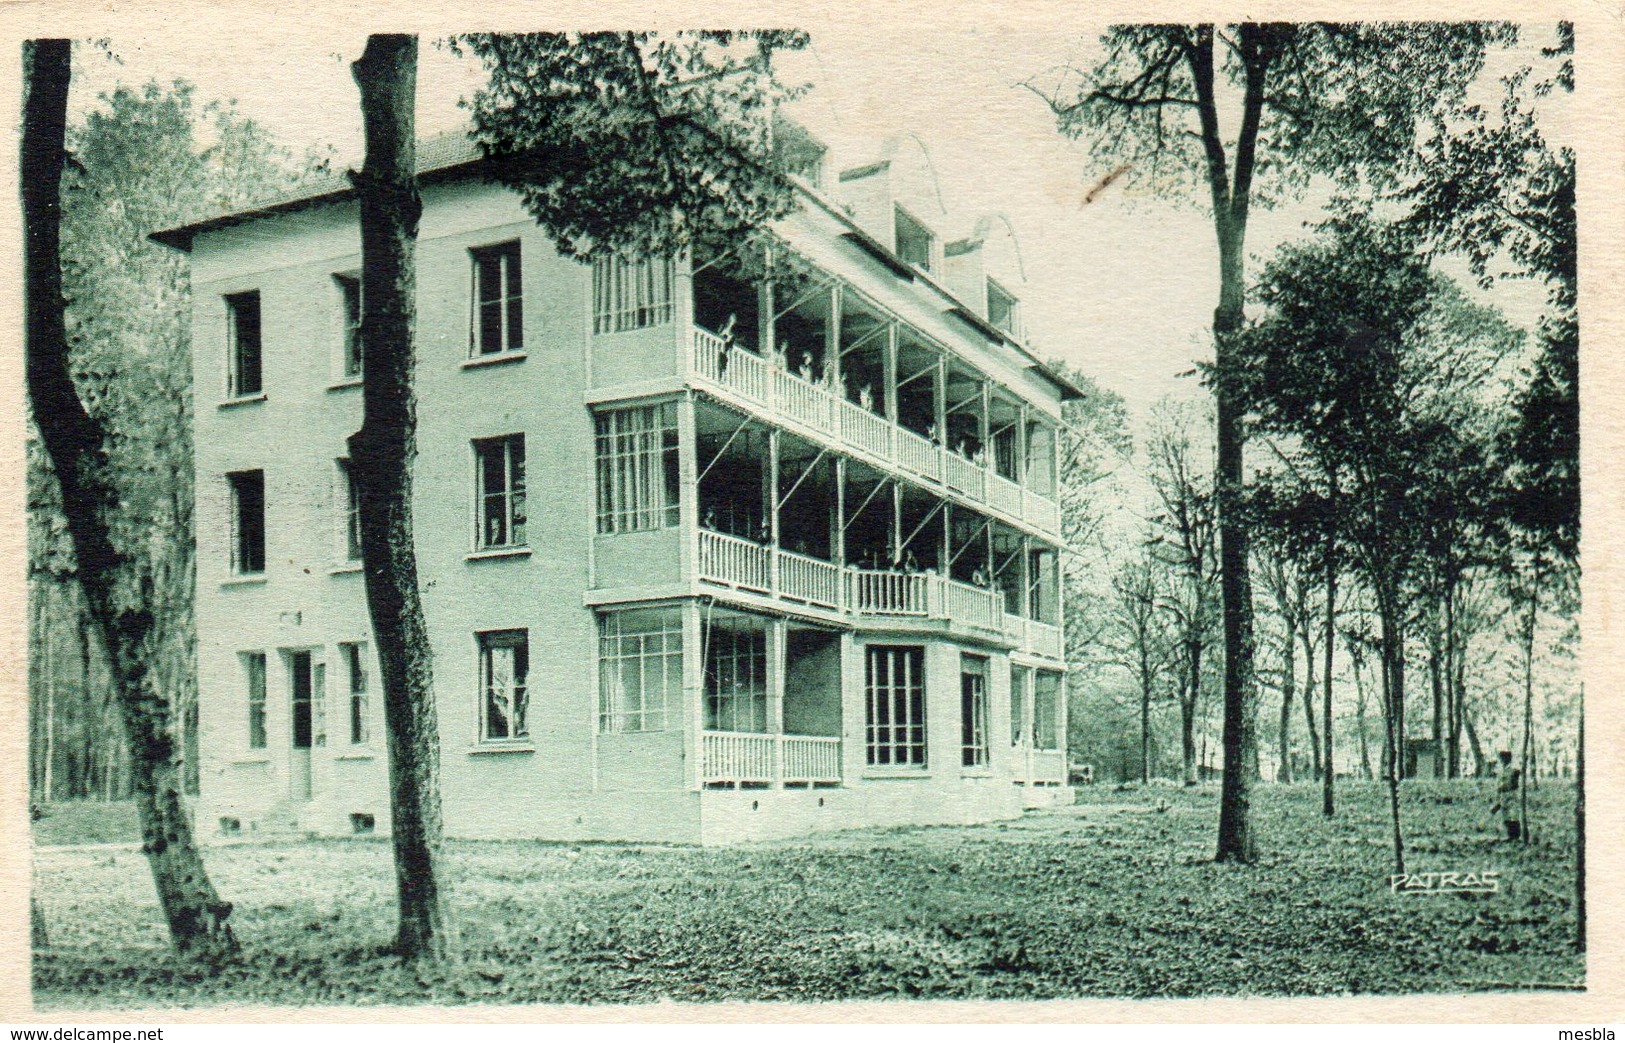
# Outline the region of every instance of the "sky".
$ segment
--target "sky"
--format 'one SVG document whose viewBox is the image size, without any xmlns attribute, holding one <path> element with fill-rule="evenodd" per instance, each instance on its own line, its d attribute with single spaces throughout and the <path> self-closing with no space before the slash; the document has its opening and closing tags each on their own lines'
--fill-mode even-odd
<svg viewBox="0 0 1625 1043">
<path fill-rule="evenodd" d="M 1024 318 L 1037 353 L 1073 364 L 1125 398 L 1138 424 L 1162 396 L 1198 394 L 1191 363 L 1207 354 L 1207 333 L 1217 296 L 1217 252 L 1210 218 L 1198 207 L 1130 193 L 1118 183 L 1086 205 L 1082 199 L 1107 171 L 1083 145 L 1060 136 L 1045 102 L 1021 83 L 1053 81 L 1059 68 L 1086 63 L 1097 52 L 1091 35 L 1065 31 L 933 30 L 882 23 L 859 33 L 815 34 L 808 52 L 787 57 L 779 66 L 786 79 L 812 85 L 794 114 L 830 145 L 836 170 L 874 159 L 884 138 L 906 130 L 919 136 L 928 150 L 949 215 L 940 231 L 950 240 L 966 233 L 982 213 L 1003 212 L 1016 230 L 1029 284 L 1021 291 Z M 183 78 L 197 85 L 199 101 L 230 98 L 297 154 L 309 147 L 331 147 L 341 162 L 362 153 L 357 96 L 347 64 L 363 49 L 364 34 L 301 28 L 266 47 L 262 38 L 221 36 L 205 54 L 170 36 L 111 39 L 118 63 L 81 50 L 75 85 L 74 110 L 83 111 L 114 84 Z M 425 40 L 419 63 L 419 131 L 424 134 L 457 126 L 464 120 L 456 102 L 479 87 L 480 69 Z M 1320 214 L 1315 204 L 1299 203 L 1273 211 L 1255 211 L 1249 230 L 1250 271 Z M 1498 286 L 1490 296 L 1520 324 L 1532 325 L 1540 304 L 1540 289 L 1525 282 Z"/>
</svg>

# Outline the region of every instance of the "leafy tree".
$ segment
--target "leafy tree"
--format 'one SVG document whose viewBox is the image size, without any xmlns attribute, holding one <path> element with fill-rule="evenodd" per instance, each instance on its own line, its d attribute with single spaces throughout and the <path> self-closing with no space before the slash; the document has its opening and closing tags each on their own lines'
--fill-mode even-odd
<svg viewBox="0 0 1625 1043">
<path fill-rule="evenodd" d="M 563 254 L 586 258 L 615 253 L 631 258 L 670 254 L 699 245 L 725 249 L 794 207 L 791 183 L 777 174 L 772 115 L 776 103 L 795 95 L 775 78 L 772 61 L 776 52 L 804 48 L 807 35 L 791 31 L 673 33 L 621 32 L 461 35 L 452 44 L 480 58 L 490 77 L 470 102 L 475 136 L 491 160 L 495 178 L 519 192 L 527 208 Z"/>
<path fill-rule="evenodd" d="M 21 171 L 25 240 L 25 355 L 29 401 L 43 452 L 55 477 L 63 515 L 87 609 L 107 653 L 131 756 L 131 769 L 145 852 L 174 945 L 183 955 L 210 966 L 231 960 L 239 949 L 228 922 L 232 907 L 215 892 L 193 839 L 171 709 L 171 696 L 154 665 L 159 653 L 160 606 L 155 603 L 154 561 L 124 538 L 117 430 L 95 412 L 95 390 L 77 386 L 72 372 L 71 331 L 64 293 L 62 183 L 66 160 L 67 98 L 71 75 L 71 46 L 68 40 L 35 40 L 24 43 L 25 91 Z"/>
<path fill-rule="evenodd" d="M 121 497 L 114 539 L 144 555 L 151 569 L 155 652 L 152 667 L 171 698 L 171 720 L 183 743 L 182 771 L 187 792 L 196 792 L 197 775 L 192 601 L 193 543 L 170 536 L 192 528 L 190 301 L 184 258 L 146 238 L 150 231 L 284 190 L 297 179 L 303 167 L 230 104 L 196 105 L 191 85 L 150 83 L 138 89 L 121 87 L 101 97 L 96 108 L 67 128 L 70 162 L 64 176 L 62 257 L 73 380 L 112 437 L 106 447 Z M 116 715 L 104 713 L 110 700 L 90 675 L 103 672 L 105 657 L 94 641 L 66 640 L 80 627 L 81 599 L 67 587 L 76 582 L 72 550 L 56 487 L 37 441 L 31 440 L 28 458 L 30 568 L 38 610 L 33 617 L 31 648 L 79 649 L 81 656 L 54 655 L 36 670 L 34 696 L 50 708 L 39 714 L 47 734 L 60 734 L 68 742 L 39 745 L 41 795 L 46 774 L 71 797 L 92 793 L 89 775 L 100 773 L 103 794 L 127 792 L 128 774 Z M 77 657 L 78 675 L 56 699 L 55 674 Z M 66 773 L 51 770 L 59 757 Z M 303 170 L 319 161 L 308 155 Z"/>
<path fill-rule="evenodd" d="M 1494 315 L 1466 306 L 1393 229 L 1356 214 L 1332 222 L 1309 243 L 1284 248 L 1261 277 L 1258 294 L 1270 311 L 1239 339 L 1239 363 L 1225 378 L 1255 414 L 1259 428 L 1295 439 L 1295 457 L 1281 453 L 1288 472 L 1342 475 L 1335 538 L 1375 602 L 1380 628 L 1377 651 L 1383 679 L 1387 777 L 1393 821 L 1396 865 L 1404 869 L 1396 787 L 1404 769 L 1406 632 L 1436 540 L 1449 510 L 1460 508 L 1454 483 L 1485 473 L 1481 445 L 1470 437 L 1483 403 L 1468 391 L 1488 383 L 1516 337 Z M 1315 520 L 1317 494 L 1302 482 L 1268 475 L 1260 483 L 1276 514 L 1320 541 L 1328 528 Z"/>
<path fill-rule="evenodd" d="M 1480 22 L 1397 24 L 1263 23 L 1117 26 L 1103 36 L 1104 57 L 1089 71 L 1073 70 L 1046 96 L 1065 134 L 1088 137 L 1098 162 L 1169 194 L 1196 192 L 1210 208 L 1220 255 L 1220 292 L 1213 325 L 1217 372 L 1229 370 L 1244 320 L 1246 231 L 1251 208 L 1300 192 L 1316 174 L 1344 183 L 1390 179 L 1412 152 L 1417 124 L 1460 98 L 1479 71 L 1487 44 L 1510 38 L 1510 30 Z M 1246 767 L 1256 754 L 1254 726 L 1253 628 L 1246 528 L 1240 515 L 1244 438 L 1242 409 L 1224 381 L 1216 383 L 1220 549 L 1225 661 L 1225 773 L 1221 800 L 1217 859 L 1250 862 L 1256 857 Z M 1228 136 L 1220 119 L 1221 100 L 1232 94 L 1240 107 Z"/>
</svg>

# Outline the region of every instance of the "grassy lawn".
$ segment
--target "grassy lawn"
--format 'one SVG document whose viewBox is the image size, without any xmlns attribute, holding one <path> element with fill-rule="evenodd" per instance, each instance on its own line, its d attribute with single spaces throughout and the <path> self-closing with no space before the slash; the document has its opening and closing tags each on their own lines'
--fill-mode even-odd
<svg viewBox="0 0 1625 1043">
<path fill-rule="evenodd" d="M 140 842 L 140 828 L 133 801 L 100 802 L 96 801 L 58 802 L 40 804 L 42 816 L 31 825 L 35 845 L 67 845 Z"/>
<path fill-rule="evenodd" d="M 393 879 L 387 842 L 347 840 L 250 844 L 213 849 L 207 859 L 218 888 L 237 908 L 232 921 L 245 950 L 243 962 L 212 978 L 180 967 L 170 958 L 143 858 L 136 851 L 37 849 L 35 874 L 53 945 L 35 961 L 35 1002 L 43 1008 L 342 1003 L 575 1003 L 907 997 L 962 998 L 1151 997 L 1453 991 L 1579 984 L 1585 967 L 1574 951 L 1572 787 L 1550 782 L 1532 794 L 1533 847 L 1495 842 L 1486 783 L 1408 783 L 1404 808 L 1411 870 L 1500 871 L 1501 892 L 1493 895 L 1395 895 L 1386 886 L 1392 865 L 1384 795 L 1373 783 L 1343 784 L 1339 817 L 1326 824 L 1314 786 L 1260 787 L 1254 804 L 1263 856 L 1254 868 L 1212 864 L 1217 790 L 1089 788 L 1077 806 L 988 826 L 868 831 L 722 849 L 476 842 L 451 845 L 465 959 L 453 970 L 419 975 L 380 951 L 393 926 Z"/>
</svg>

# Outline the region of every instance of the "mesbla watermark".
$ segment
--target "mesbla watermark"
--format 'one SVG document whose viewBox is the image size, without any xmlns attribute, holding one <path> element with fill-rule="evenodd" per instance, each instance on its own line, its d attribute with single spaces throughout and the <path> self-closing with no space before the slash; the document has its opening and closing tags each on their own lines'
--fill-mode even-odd
<svg viewBox="0 0 1625 1043">
<path fill-rule="evenodd" d="M 1490 870 L 1474 872 L 1460 872 L 1438 871 L 1390 874 L 1388 879 L 1390 890 L 1395 893 L 1437 894 L 1456 893 L 1495 894 L 1500 890 L 1499 871 Z"/>
</svg>

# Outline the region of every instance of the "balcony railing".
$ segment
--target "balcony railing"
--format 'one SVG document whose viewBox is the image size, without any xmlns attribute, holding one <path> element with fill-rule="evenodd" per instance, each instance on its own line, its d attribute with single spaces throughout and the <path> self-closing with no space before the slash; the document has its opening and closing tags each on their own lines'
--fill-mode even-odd
<svg viewBox="0 0 1625 1043">
<path fill-rule="evenodd" d="M 693 373 L 703 380 L 722 387 L 772 413 L 785 416 L 835 442 L 893 464 L 932 483 L 943 484 L 963 495 L 1051 533 L 1059 530 L 1059 511 L 1054 501 L 997 475 L 988 465 L 967 458 L 892 422 L 843 396 L 823 382 L 808 380 L 745 349 L 735 347 L 705 329 L 694 327 L 691 340 Z"/>
<path fill-rule="evenodd" d="M 703 754 L 703 783 L 711 785 L 725 784 L 770 786 L 776 783 L 803 785 L 840 783 L 841 775 L 840 738 L 813 736 L 707 731 L 702 734 Z"/>
<path fill-rule="evenodd" d="M 844 568 L 823 560 L 763 545 L 703 528 L 699 533 L 699 576 L 704 581 L 817 606 L 837 613 L 864 616 L 895 616 L 942 620 L 1005 636 L 1012 644 L 1059 659 L 1061 650 L 1060 629 L 1004 611 L 1005 597 L 1001 590 L 968 584 L 933 573 Z"/>
</svg>

